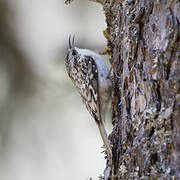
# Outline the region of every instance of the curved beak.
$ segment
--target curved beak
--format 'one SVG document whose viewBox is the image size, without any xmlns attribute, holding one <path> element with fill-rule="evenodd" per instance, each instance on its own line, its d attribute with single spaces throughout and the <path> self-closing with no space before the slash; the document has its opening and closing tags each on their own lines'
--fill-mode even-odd
<svg viewBox="0 0 180 180">
<path fill-rule="evenodd" d="M 69 49 L 73 48 L 72 47 L 71 42 L 71 34 L 69 37 Z"/>
<path fill-rule="evenodd" d="M 69 37 L 69 49 L 75 48 L 74 47 L 75 39 L 75 35 L 73 35 L 73 38 L 71 42 L 71 34 Z"/>
</svg>

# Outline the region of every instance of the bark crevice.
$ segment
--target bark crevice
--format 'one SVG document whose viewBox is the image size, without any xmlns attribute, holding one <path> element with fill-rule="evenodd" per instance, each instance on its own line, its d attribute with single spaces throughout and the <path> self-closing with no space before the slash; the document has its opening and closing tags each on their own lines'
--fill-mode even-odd
<svg viewBox="0 0 180 180">
<path fill-rule="evenodd" d="M 169 179 L 176 178 L 180 178 L 179 164 L 180 134 L 179 130 L 180 112 L 179 103 L 180 105 L 180 85 L 179 81 L 180 75 L 180 60 L 179 23 L 178 19 L 180 14 L 177 10 L 180 5 L 178 1 L 145 1 L 141 0 L 137 1 L 104 1 L 103 8 L 104 8 L 107 25 L 107 29 L 104 32 L 107 42 L 106 52 L 112 57 L 110 61 L 112 63 L 114 58 L 118 59 L 115 64 L 113 79 L 114 79 L 114 89 L 112 107 L 113 105 L 113 114 L 112 118 L 114 127 L 110 137 L 113 147 L 114 160 L 115 168 L 115 172 L 117 179 L 160 179 L 164 178 Z M 120 57 L 116 58 L 117 54 Z"/>
</svg>

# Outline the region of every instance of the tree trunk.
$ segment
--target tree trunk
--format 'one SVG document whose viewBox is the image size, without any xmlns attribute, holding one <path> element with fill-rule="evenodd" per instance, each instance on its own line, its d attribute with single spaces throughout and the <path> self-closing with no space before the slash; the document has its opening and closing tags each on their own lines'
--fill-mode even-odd
<svg viewBox="0 0 180 180">
<path fill-rule="evenodd" d="M 114 87 L 112 106 L 113 104 L 113 130 L 109 138 L 110 138 L 113 148 L 113 153 L 114 171 L 115 179 L 180 179 L 180 35 L 179 26 L 180 18 L 180 2 L 175 0 L 147 0 L 104 0 L 103 5 L 107 24 L 107 28 L 104 32 L 107 42 L 106 50 L 111 57 L 111 64 L 114 60 Z"/>
<path fill-rule="evenodd" d="M 106 19 L 107 29 L 103 31 L 107 41 L 106 53 L 111 56 L 110 62 L 114 64 L 113 87 L 113 101 L 112 99 L 113 113 L 112 121 L 113 125 L 113 130 L 109 138 L 111 140 L 113 152 L 114 175 L 114 179 L 167 179 L 180 179 L 180 29 L 180 2 L 176 0 L 90 0 L 102 4 Z M 104 179 L 111 179 L 108 164 L 104 173 Z M 67 4 L 73 0 L 65 0 Z"/>
</svg>

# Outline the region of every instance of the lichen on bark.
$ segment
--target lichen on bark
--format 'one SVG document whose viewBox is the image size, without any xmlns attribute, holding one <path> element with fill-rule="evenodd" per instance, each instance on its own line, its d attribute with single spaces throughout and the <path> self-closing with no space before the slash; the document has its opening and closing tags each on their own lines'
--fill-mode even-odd
<svg viewBox="0 0 180 180">
<path fill-rule="evenodd" d="M 113 130 L 110 137 L 113 147 L 113 158 L 115 166 L 115 170 L 114 174 L 117 179 L 167 179 L 180 178 L 180 99 L 180 43 L 179 34 L 180 10 L 180 5 L 179 1 L 165 1 L 124 0 L 105 0 L 103 4 L 107 25 L 107 29 L 104 32 L 107 42 L 106 52 L 111 56 L 111 64 L 118 54 L 118 59 L 115 63 L 114 74 L 113 111 Z"/>
<path fill-rule="evenodd" d="M 114 179 L 180 179 L 180 2 L 177 0 L 92 0 L 90 1 L 98 2 L 102 5 L 106 19 L 107 27 L 103 32 L 107 42 L 106 51 L 110 56 L 110 62 L 115 63 L 113 77 L 113 88 L 112 103 L 113 111 L 112 116 L 113 130 L 109 137 L 112 143 L 114 170 Z M 108 165 L 105 170 L 105 179 L 108 179 L 109 173 Z M 66 2 L 71 2 L 71 0 L 67 0 Z"/>
</svg>

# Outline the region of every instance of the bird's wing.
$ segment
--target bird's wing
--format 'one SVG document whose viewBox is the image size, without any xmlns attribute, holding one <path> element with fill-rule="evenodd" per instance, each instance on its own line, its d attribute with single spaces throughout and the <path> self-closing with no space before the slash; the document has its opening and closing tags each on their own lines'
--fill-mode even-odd
<svg viewBox="0 0 180 180">
<path fill-rule="evenodd" d="M 85 103 L 86 107 L 90 113 L 96 121 L 97 122 L 101 121 L 100 103 L 99 89 L 98 78 L 98 69 L 96 64 L 93 58 L 89 56 L 87 56 L 85 57 L 86 65 L 88 70 L 86 76 L 86 81 L 87 85 L 86 92 L 86 99 L 83 98 L 83 102 Z"/>
</svg>

